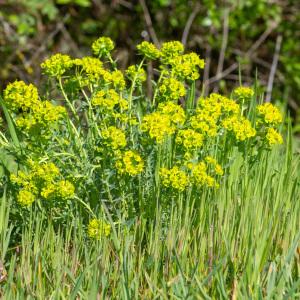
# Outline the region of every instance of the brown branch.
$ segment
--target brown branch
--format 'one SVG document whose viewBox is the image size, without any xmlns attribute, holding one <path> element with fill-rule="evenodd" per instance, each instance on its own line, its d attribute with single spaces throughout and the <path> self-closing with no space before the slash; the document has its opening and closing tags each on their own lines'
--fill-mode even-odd
<svg viewBox="0 0 300 300">
<path fill-rule="evenodd" d="M 251 58 L 255 52 L 259 47 L 266 39 L 277 26 L 279 24 L 275 22 L 269 27 L 265 31 L 259 38 L 249 49 L 244 55 L 244 57 Z M 239 64 L 236 62 L 229 67 L 223 71 L 222 72 L 218 77 L 217 79 L 217 76 L 214 76 L 207 80 L 207 81 L 205 84 L 209 85 L 220 80 L 228 75 L 236 69 L 238 68 Z"/>
<path fill-rule="evenodd" d="M 218 62 L 217 69 L 216 79 L 217 81 L 220 80 L 223 69 L 225 56 L 225 52 L 227 47 L 228 42 L 229 24 L 229 9 L 226 9 L 224 12 L 224 20 L 223 27 L 222 42 L 221 49 Z M 214 90 L 214 92 L 217 92 L 218 90 L 218 86 L 216 86 Z"/>
<path fill-rule="evenodd" d="M 142 7 L 146 24 L 147 28 L 148 28 L 149 34 L 151 38 L 151 39 L 156 46 L 157 47 L 159 48 L 160 46 L 160 44 L 154 29 L 153 26 L 150 14 L 147 6 L 145 0 L 139 0 L 140 4 Z"/>
<path fill-rule="evenodd" d="M 188 36 L 193 22 L 200 10 L 200 4 L 197 2 L 194 8 L 192 13 L 190 15 L 187 21 L 183 32 L 182 39 L 182 43 L 184 46 L 186 45 Z"/>
<path fill-rule="evenodd" d="M 282 35 L 278 35 L 277 39 L 276 40 L 275 50 L 273 58 L 272 64 L 268 81 L 266 98 L 265 100 L 266 102 L 270 102 L 272 93 L 274 80 L 277 68 L 279 57 L 282 41 Z"/>
</svg>

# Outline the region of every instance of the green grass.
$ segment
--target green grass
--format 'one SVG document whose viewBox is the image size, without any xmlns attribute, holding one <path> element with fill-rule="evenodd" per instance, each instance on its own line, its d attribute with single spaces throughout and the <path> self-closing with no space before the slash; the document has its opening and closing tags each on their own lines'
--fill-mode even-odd
<svg viewBox="0 0 300 300">
<path fill-rule="evenodd" d="M 1 203 L 0 233 L 1 259 L 6 268 L 7 276 L 1 284 L 1 294 L 4 299 L 97 299 L 139 299 L 296 299 L 300 296 L 299 285 L 300 259 L 296 251 L 300 240 L 299 161 L 292 157 L 291 149 L 268 152 L 262 158 L 251 165 L 243 160 L 238 152 L 233 152 L 234 163 L 230 167 L 229 175 L 216 193 L 204 192 L 196 198 L 191 197 L 176 199 L 170 204 L 167 212 L 158 204 L 155 210 L 155 218 L 150 222 L 138 215 L 124 226 L 115 225 L 111 238 L 96 242 L 87 240 L 79 215 L 67 224 L 66 229 L 59 230 L 46 218 L 35 212 L 30 216 L 30 224 L 23 230 L 20 244 L 10 248 L 10 234 L 15 229 L 9 224 L 10 200 L 3 197 Z M 120 216 L 120 224 L 125 220 L 125 216 Z M 147 195 L 147 186 L 143 192 Z"/>
</svg>

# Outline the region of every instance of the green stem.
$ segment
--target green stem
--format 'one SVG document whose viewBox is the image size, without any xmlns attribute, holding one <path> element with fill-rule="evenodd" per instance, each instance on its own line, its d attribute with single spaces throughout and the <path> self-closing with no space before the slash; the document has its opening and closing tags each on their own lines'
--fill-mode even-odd
<svg viewBox="0 0 300 300">
<path fill-rule="evenodd" d="M 65 99 L 74 116 L 77 122 L 78 120 L 79 122 L 79 119 L 75 109 L 68 97 L 63 87 L 62 80 L 62 79 L 60 76 L 58 79 L 60 88 Z"/>
</svg>

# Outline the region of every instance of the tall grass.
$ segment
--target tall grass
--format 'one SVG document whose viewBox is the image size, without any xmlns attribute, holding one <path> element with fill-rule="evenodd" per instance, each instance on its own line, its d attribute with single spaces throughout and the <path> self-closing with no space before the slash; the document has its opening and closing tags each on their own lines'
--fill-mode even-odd
<svg viewBox="0 0 300 300">
<path fill-rule="evenodd" d="M 170 203 L 170 211 L 166 211 L 158 204 L 155 209 L 153 222 L 147 222 L 140 214 L 121 227 L 116 224 L 111 239 L 92 241 L 86 239 L 80 215 L 68 222 L 66 229 L 57 232 L 50 220 L 33 211 L 30 218 L 30 225 L 23 230 L 20 244 L 9 248 L 11 230 L 17 230 L 9 225 L 9 211 L 11 199 L 6 198 L 4 193 L 1 203 L 0 241 L 1 247 L 1 260 L 5 265 L 7 276 L 1 284 L 1 296 L 5 299 L 77 299 L 136 299 L 140 298 L 151 299 L 296 299 L 300 296 L 299 285 L 300 261 L 299 257 L 300 219 L 299 161 L 293 157 L 291 146 L 284 150 L 274 150 L 253 163 L 245 162 L 237 151 L 231 154 L 235 158 L 224 184 L 216 193 L 204 193 L 196 198 L 192 196 L 180 200 L 178 204 Z M 147 185 L 141 183 L 142 195 L 147 195 Z M 120 215 L 120 224 L 126 218 Z"/>
</svg>

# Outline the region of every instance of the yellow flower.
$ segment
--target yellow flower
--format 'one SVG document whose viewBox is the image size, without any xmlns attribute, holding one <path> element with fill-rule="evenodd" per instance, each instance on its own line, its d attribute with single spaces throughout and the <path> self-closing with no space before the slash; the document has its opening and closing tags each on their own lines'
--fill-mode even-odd
<svg viewBox="0 0 300 300">
<path fill-rule="evenodd" d="M 38 104 L 39 102 L 38 90 L 37 89 L 34 85 L 30 84 L 28 85 L 24 83 L 26 82 L 20 81 L 15 81 L 15 82 L 8 84 L 5 90 L 4 91 L 4 99 L 9 109 L 10 109 L 15 112 L 22 110 L 22 112 L 26 112 L 30 110 L 32 106 Z"/>
<path fill-rule="evenodd" d="M 273 128 L 268 128 L 266 136 L 267 141 L 270 147 L 271 146 L 278 144 L 282 144 L 283 143 L 283 139 L 280 133 L 278 132 Z"/>
<path fill-rule="evenodd" d="M 282 116 L 278 108 L 270 103 L 264 103 L 264 104 L 257 106 L 257 110 L 260 117 L 261 116 L 266 124 L 274 125 L 278 124 L 282 122 Z"/>
<path fill-rule="evenodd" d="M 124 172 L 130 175 L 131 176 L 135 176 L 142 172 L 144 167 L 144 163 L 140 155 L 135 152 L 131 150 L 127 151 L 126 150 L 121 160 L 116 161 L 116 168 L 118 169 L 119 173 L 124 173 Z"/>
<path fill-rule="evenodd" d="M 174 78 L 164 78 L 159 88 L 159 95 L 163 101 L 164 100 L 176 101 L 180 98 L 184 96 L 185 96 L 185 88 L 183 84 L 179 81 Z"/>
<path fill-rule="evenodd" d="M 66 71 L 70 69 L 73 65 L 73 61 L 68 55 L 64 55 L 59 53 L 54 55 L 53 55 L 48 59 L 47 59 L 41 64 L 41 68 L 44 69 L 45 74 L 55 77 L 60 77 L 65 74 Z"/>
<path fill-rule="evenodd" d="M 252 126 L 250 122 L 250 121 L 243 117 L 232 116 L 232 117 L 227 118 L 222 121 L 222 125 L 223 125 L 225 129 L 234 133 L 236 139 L 240 141 L 243 141 L 250 138 L 255 136 L 256 135 L 256 131 Z"/>
<path fill-rule="evenodd" d="M 132 81 L 135 80 L 136 84 L 140 84 L 145 81 L 147 79 L 145 70 L 142 68 L 138 69 L 136 65 L 132 65 L 130 66 L 129 66 L 125 73 L 126 73 L 127 77 Z"/>
<path fill-rule="evenodd" d="M 188 186 L 189 182 L 187 174 L 176 166 L 172 167 L 174 168 L 169 169 L 165 168 L 161 168 L 159 173 L 161 179 L 162 185 L 166 187 L 170 187 L 177 190 L 182 191 Z"/>
<path fill-rule="evenodd" d="M 169 116 L 161 113 L 159 112 L 155 112 L 144 116 L 144 117 L 142 121 L 141 128 L 142 132 L 148 132 L 151 138 L 155 139 L 157 143 L 162 143 L 165 137 L 166 137 L 174 133 L 176 129 L 174 126 L 172 126 L 171 120 Z"/>
<path fill-rule="evenodd" d="M 35 197 L 33 193 L 27 190 L 25 190 L 23 189 L 19 191 L 17 198 L 18 203 L 23 206 L 29 206 L 35 201 Z"/>
<path fill-rule="evenodd" d="M 126 138 L 125 134 L 122 130 L 117 128 L 113 126 L 111 126 L 105 130 L 102 131 L 102 136 L 105 141 L 105 144 L 115 150 L 120 148 L 124 148 L 126 145 Z"/>
<path fill-rule="evenodd" d="M 66 199 L 71 198 L 73 197 L 75 192 L 75 188 L 73 184 L 67 180 L 62 180 L 57 183 L 57 192 L 58 196 L 62 198 L 62 199 Z"/>
<path fill-rule="evenodd" d="M 47 185 L 42 188 L 41 193 L 40 193 L 43 198 L 48 199 L 52 198 L 56 192 L 57 189 L 56 188 L 55 184 L 51 183 L 48 183 Z"/>
<path fill-rule="evenodd" d="M 111 225 L 106 223 L 104 220 L 96 219 L 91 219 L 89 223 L 87 229 L 88 236 L 93 239 L 99 240 L 102 238 L 100 237 L 106 236 L 106 237 L 110 235 L 111 229 Z"/>
<path fill-rule="evenodd" d="M 200 77 L 199 70 L 199 69 L 203 69 L 205 64 L 203 59 L 199 59 L 201 58 L 195 53 L 191 53 L 182 55 L 179 56 L 175 56 L 172 60 L 171 58 L 170 62 L 172 66 L 172 71 L 174 72 L 175 76 L 182 80 L 193 80 L 193 81 L 199 78 Z"/>
<path fill-rule="evenodd" d="M 92 99 L 92 105 L 101 107 L 108 110 L 113 110 L 115 106 L 119 103 L 120 99 L 120 97 L 118 93 L 114 90 L 112 89 L 107 90 L 109 91 L 103 90 L 101 90 L 96 93 Z"/>
<path fill-rule="evenodd" d="M 241 86 L 234 89 L 233 94 L 239 101 L 250 101 L 254 94 L 254 92 L 251 88 L 242 86 Z"/>
<path fill-rule="evenodd" d="M 92 47 L 93 53 L 99 57 L 106 56 L 113 50 L 115 46 L 113 41 L 108 37 L 100 37 L 95 41 L 93 42 Z"/>
<path fill-rule="evenodd" d="M 169 117 L 171 121 L 171 124 L 178 126 L 183 125 L 185 121 L 186 118 L 185 113 L 182 107 L 182 106 L 176 104 L 171 101 L 167 101 L 169 102 L 161 103 L 158 106 L 158 111 L 165 115 Z"/>
<path fill-rule="evenodd" d="M 113 85 L 115 89 L 123 90 L 124 89 L 126 84 L 125 81 L 124 77 L 122 72 L 118 70 L 116 70 L 111 73 L 111 77 L 110 80 Z"/>
<path fill-rule="evenodd" d="M 160 52 L 156 47 L 155 45 L 149 42 L 145 41 L 144 41 L 136 46 L 139 52 L 140 53 L 145 57 L 149 59 L 154 60 L 160 57 L 161 53 Z"/>
<path fill-rule="evenodd" d="M 161 56 L 163 63 L 168 64 L 172 61 L 173 58 L 178 56 L 179 55 L 183 54 L 184 50 L 184 47 L 182 43 L 178 41 L 169 41 L 171 42 L 166 42 L 162 44 L 161 52 Z"/>
<path fill-rule="evenodd" d="M 203 144 L 203 139 L 204 139 L 203 135 L 197 132 L 192 129 L 187 129 L 183 130 L 179 130 L 175 140 L 177 142 L 175 143 L 181 144 L 188 150 L 200 148 Z"/>
<path fill-rule="evenodd" d="M 217 188 L 220 186 L 212 176 L 208 175 L 207 170 L 207 165 L 202 161 L 195 165 L 192 169 L 192 179 L 195 185 L 200 186 L 205 186 L 213 188 Z M 220 172 L 221 172 L 221 170 L 217 170 Z"/>
<path fill-rule="evenodd" d="M 102 62 L 97 58 L 87 56 L 80 59 L 77 59 L 73 60 L 74 65 L 78 66 L 79 71 L 78 78 L 82 86 L 83 86 L 87 85 L 91 83 L 93 84 L 98 82 L 98 81 L 108 72 L 104 70 Z"/>
</svg>

